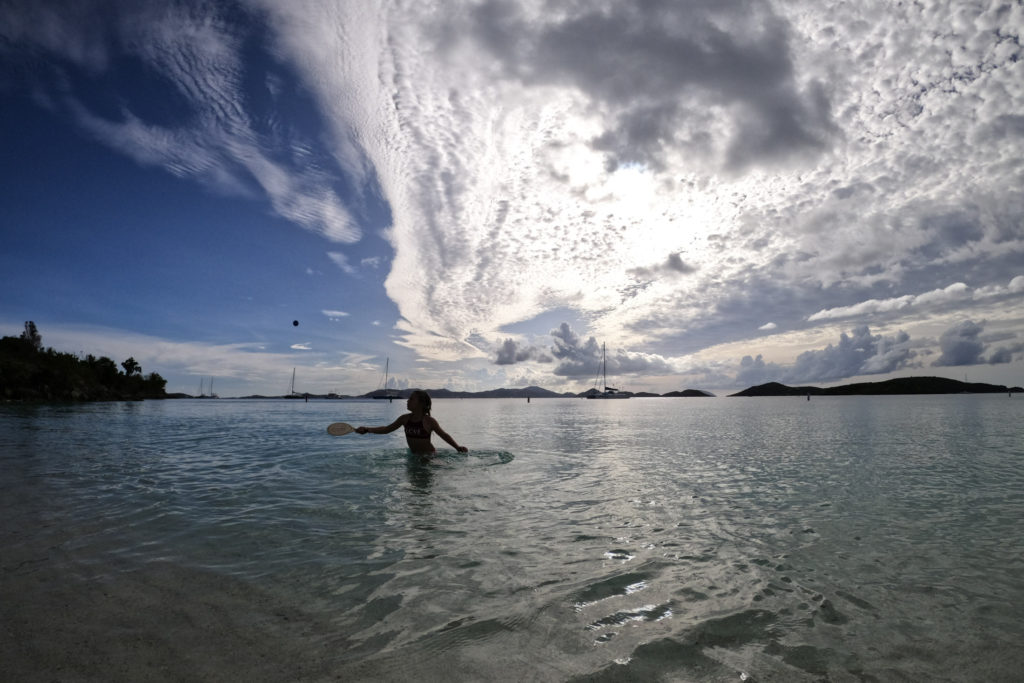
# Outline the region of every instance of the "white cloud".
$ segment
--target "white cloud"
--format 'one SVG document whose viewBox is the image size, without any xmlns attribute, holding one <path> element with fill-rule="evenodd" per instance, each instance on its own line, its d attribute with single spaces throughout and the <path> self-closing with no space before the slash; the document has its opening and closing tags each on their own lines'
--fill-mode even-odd
<svg viewBox="0 0 1024 683">
<path fill-rule="evenodd" d="M 64 104 L 82 128 L 99 140 L 145 166 L 157 166 L 178 177 L 190 179 L 226 193 L 263 196 L 280 217 L 335 242 L 355 242 L 362 232 L 330 184 L 337 179 L 309 167 L 308 160 L 294 158 L 304 148 L 258 129 L 250 115 L 253 108 L 242 89 L 246 66 L 242 61 L 243 36 L 212 6 L 164 5 L 147 3 L 116 2 L 90 8 L 90 3 L 77 3 L 74 12 L 63 6 L 57 11 L 44 5 L 24 13 L 7 12 L 13 24 L 4 33 L 20 41 L 34 43 L 62 57 L 101 72 L 112 66 L 111 44 L 125 51 L 123 55 L 140 60 L 153 74 L 167 82 L 188 111 L 176 125 L 147 121 L 136 111 L 148 103 L 133 103 L 123 91 L 119 117 L 101 114 L 65 87 L 53 99 Z"/>
<path fill-rule="evenodd" d="M 808 317 L 809 322 L 866 316 L 904 311 L 913 307 L 932 306 L 974 299 L 989 298 L 1002 295 L 1009 291 L 1013 291 L 1013 281 L 1009 289 L 996 286 L 973 292 L 965 283 L 958 282 L 941 289 L 937 289 L 917 295 L 907 295 L 890 299 L 881 300 L 873 299 L 849 306 L 821 310 Z"/>
<path fill-rule="evenodd" d="M 346 255 L 340 252 L 328 252 L 327 255 L 341 270 L 348 274 L 353 275 L 358 272 L 356 268 L 350 264 Z"/>
<path fill-rule="evenodd" d="M 767 361 L 760 355 L 756 357 L 746 356 L 742 358 L 736 373 L 735 385 L 755 385 L 773 381 L 791 385 L 798 385 L 831 382 L 861 375 L 883 374 L 914 366 L 917 362 L 919 344 L 912 341 L 909 335 L 902 331 L 892 336 L 872 335 L 866 325 L 851 330 L 849 334 L 843 332 L 836 344 L 828 344 L 824 349 L 813 349 L 800 353 L 791 365 Z"/>
<path fill-rule="evenodd" d="M 321 311 L 329 320 L 335 321 L 349 316 L 350 314 L 344 311 L 338 310 L 331 310 L 325 309 Z"/>
</svg>

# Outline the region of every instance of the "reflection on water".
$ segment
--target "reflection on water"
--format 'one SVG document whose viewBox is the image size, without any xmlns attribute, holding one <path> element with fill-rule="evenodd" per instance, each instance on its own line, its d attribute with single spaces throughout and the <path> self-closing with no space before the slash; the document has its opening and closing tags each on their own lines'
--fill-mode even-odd
<svg viewBox="0 0 1024 683">
<path fill-rule="evenodd" d="M 1024 401 L 984 396 L 789 399 L 635 399 L 627 402 L 435 400 L 434 413 L 470 452 L 462 455 L 439 443 L 439 457 L 426 464 L 408 454 L 400 437 L 324 434 L 329 422 L 387 423 L 402 409 L 382 402 L 186 401 L 0 408 L 0 486 L 7 516 L 49 535 L 63 562 L 115 578 L 159 561 L 187 570 L 211 570 L 323 616 L 327 674 L 389 679 L 420 677 L 573 679 L 796 680 L 1009 680 L 1021 666 L 1024 548 L 1018 526 L 1024 515 Z"/>
<path fill-rule="evenodd" d="M 425 494 L 430 492 L 431 485 L 434 475 L 434 471 L 435 465 L 418 455 L 411 454 L 406 457 L 406 469 L 410 484 L 414 491 L 420 492 Z"/>
</svg>

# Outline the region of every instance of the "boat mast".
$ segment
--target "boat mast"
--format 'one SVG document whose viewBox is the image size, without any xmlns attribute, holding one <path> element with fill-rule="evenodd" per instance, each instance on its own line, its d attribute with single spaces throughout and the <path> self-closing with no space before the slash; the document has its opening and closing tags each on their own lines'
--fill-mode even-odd
<svg viewBox="0 0 1024 683">
<path fill-rule="evenodd" d="M 606 345 L 604 341 L 602 344 L 602 366 L 603 379 L 604 391 L 608 390 L 607 382 L 606 367 Z"/>
</svg>

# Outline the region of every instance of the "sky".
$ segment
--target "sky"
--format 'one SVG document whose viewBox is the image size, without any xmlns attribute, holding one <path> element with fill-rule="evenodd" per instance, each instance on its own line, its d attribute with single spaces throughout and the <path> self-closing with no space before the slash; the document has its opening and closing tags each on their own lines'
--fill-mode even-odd
<svg viewBox="0 0 1024 683">
<path fill-rule="evenodd" d="M 720 395 L 768 381 L 823 386 L 917 375 L 1024 386 L 1024 8 L 1020 2 L 753 0 L 369 1 L 0 0 L 0 335 L 19 335 L 28 319 L 55 350 L 135 360 L 167 379 L 167 391 L 197 394 L 203 380 L 222 396 L 277 395 L 295 391 L 357 395 L 382 387 L 385 364 L 391 386 L 474 391 L 534 385 L 579 393 L 594 385 L 604 356 L 610 383 L 629 392 L 704 389 Z"/>
</svg>

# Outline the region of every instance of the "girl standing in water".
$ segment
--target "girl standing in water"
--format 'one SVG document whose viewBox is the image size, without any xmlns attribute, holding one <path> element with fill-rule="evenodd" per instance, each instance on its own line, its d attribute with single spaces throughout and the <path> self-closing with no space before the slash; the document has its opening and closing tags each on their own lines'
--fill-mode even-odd
<svg viewBox="0 0 1024 683">
<path fill-rule="evenodd" d="M 377 434 L 387 434 L 404 426 L 408 447 L 415 454 L 430 457 L 436 454 L 436 450 L 431 442 L 431 434 L 436 433 L 447 443 L 460 452 L 468 452 L 468 448 L 459 445 L 439 424 L 430 414 L 431 408 L 431 399 L 425 390 L 414 390 L 406 403 L 409 413 L 402 415 L 389 425 L 380 427 L 371 427 L 359 426 L 355 431 L 360 434 L 372 433 Z"/>
</svg>

